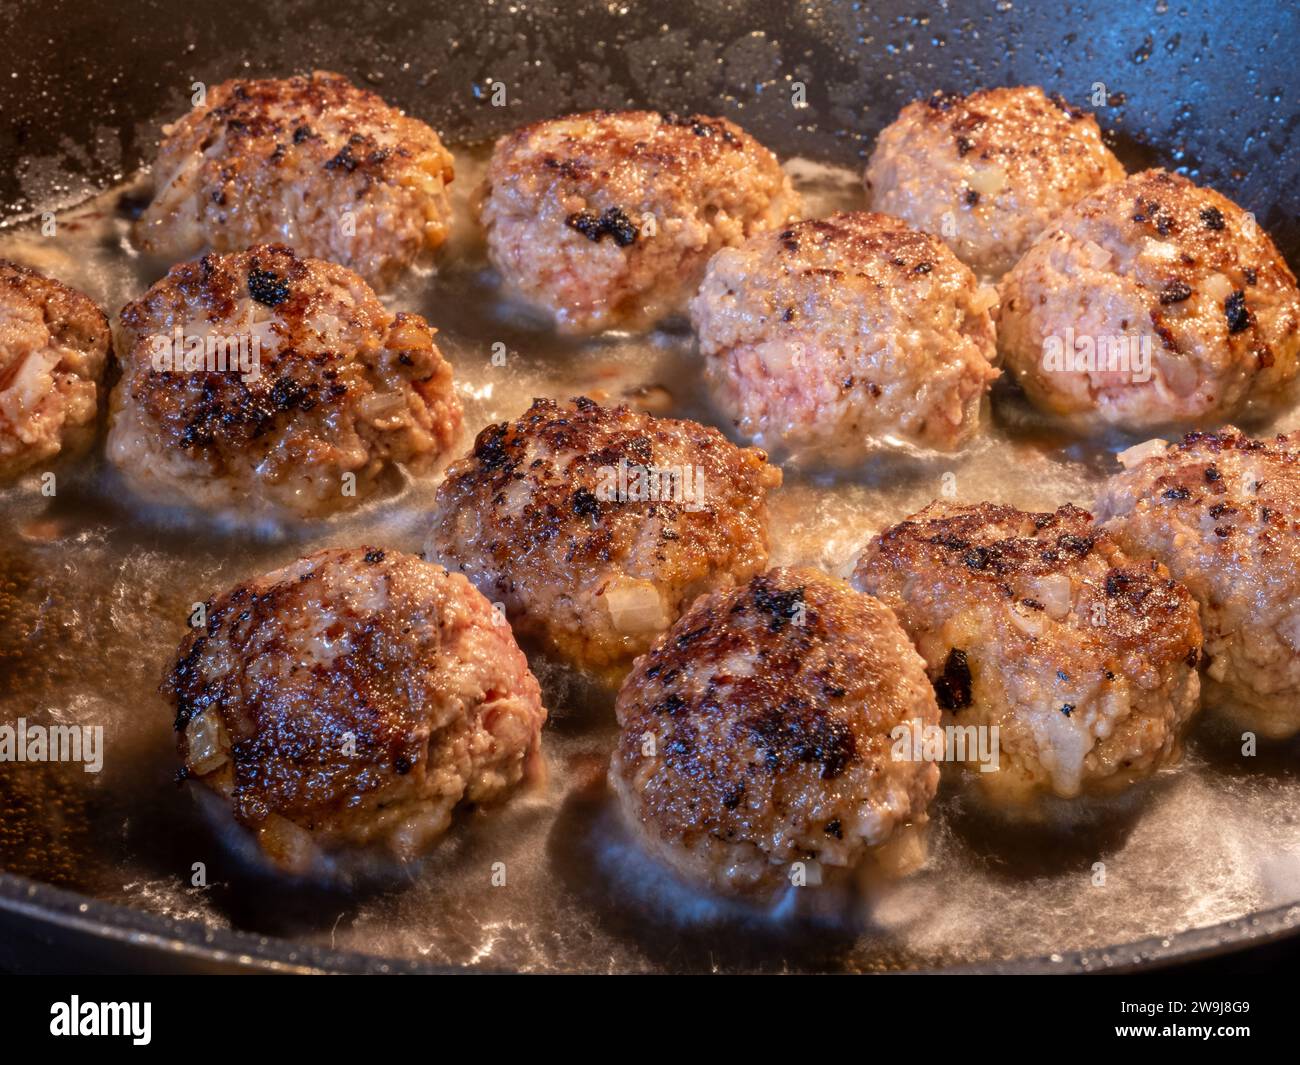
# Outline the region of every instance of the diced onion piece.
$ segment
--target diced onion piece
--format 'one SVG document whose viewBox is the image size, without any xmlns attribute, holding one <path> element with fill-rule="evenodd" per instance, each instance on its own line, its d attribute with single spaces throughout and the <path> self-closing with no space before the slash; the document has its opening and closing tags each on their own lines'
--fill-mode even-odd
<svg viewBox="0 0 1300 1065">
<path fill-rule="evenodd" d="M 257 339 L 260 355 L 270 355 L 276 353 L 280 342 L 280 338 L 273 322 L 267 321 L 255 321 L 250 328 L 250 345 L 253 338 Z"/>
<path fill-rule="evenodd" d="M 317 848 L 310 833 L 305 829 L 279 814 L 271 814 L 257 831 L 258 842 L 265 853 L 278 867 L 289 872 L 306 873 L 314 867 L 318 856 Z"/>
<path fill-rule="evenodd" d="M 898 827 L 889 838 L 874 848 L 871 853 L 876 863 L 891 876 L 901 877 L 917 871 L 924 865 L 928 857 L 928 850 L 926 837 L 922 826 L 908 824 Z"/>
<path fill-rule="evenodd" d="M 336 315 L 318 309 L 307 319 L 306 324 L 309 329 L 323 338 L 328 338 L 337 336 L 344 332 L 344 322 Z"/>
<path fill-rule="evenodd" d="M 990 310 L 998 305 L 1000 301 L 997 289 L 990 285 L 981 285 L 972 299 L 972 306 L 976 313 Z"/>
<path fill-rule="evenodd" d="M 1168 443 L 1160 438 L 1154 438 L 1128 448 L 1118 453 L 1117 458 L 1120 464 L 1126 469 L 1132 469 L 1148 459 L 1163 455 L 1167 449 Z"/>
<path fill-rule="evenodd" d="M 1070 577 L 1063 573 L 1046 574 L 1035 581 L 1036 598 L 1041 601 L 1047 614 L 1055 620 L 1063 619 L 1070 613 L 1072 604 L 1072 591 Z"/>
<path fill-rule="evenodd" d="M 1201 284 L 1201 288 L 1210 298 L 1219 303 L 1224 301 L 1234 292 L 1234 287 L 1228 278 L 1223 273 L 1214 273 Z"/>
<path fill-rule="evenodd" d="M 1162 261 L 1171 261 L 1177 258 L 1178 254 L 1177 248 L 1173 244 L 1149 238 L 1144 241 L 1142 254 L 1146 257 Z"/>
<path fill-rule="evenodd" d="M 1132 702 L 1128 689 L 1124 687 L 1113 687 L 1104 696 L 1101 704 L 1102 712 L 1099 718 L 1094 724 L 1094 732 L 1101 741 L 1111 736 L 1117 724 L 1128 717 L 1131 711 Z"/>
<path fill-rule="evenodd" d="M 189 767 L 198 775 L 203 776 L 215 770 L 227 761 L 227 754 L 222 743 L 222 728 L 212 713 L 202 713 L 192 719 L 186 728 Z"/>
<path fill-rule="evenodd" d="M 660 594 L 654 584 L 649 581 L 620 576 L 614 579 L 604 590 L 604 598 L 616 630 L 625 634 L 641 634 L 660 631 L 669 624 Z"/>
<path fill-rule="evenodd" d="M 39 409 L 55 389 L 54 373 L 59 361 L 58 353 L 51 351 L 28 355 L 21 363 L 5 389 L 0 394 L 0 413 L 15 423 L 22 421 Z"/>
<path fill-rule="evenodd" d="M 413 316 L 398 318 L 389 331 L 386 343 L 390 349 L 406 349 L 422 353 L 429 349 L 428 330 L 423 320 Z"/>
<path fill-rule="evenodd" d="M 774 375 L 781 375 L 797 369 L 803 364 L 803 347 L 801 343 L 776 340 L 759 344 L 756 351 L 768 373 Z"/>
<path fill-rule="evenodd" d="M 1084 242 L 1082 248 L 1087 265 L 1095 269 L 1101 269 L 1108 265 L 1113 257 L 1110 251 L 1093 241 L 1089 240 Z"/>
<path fill-rule="evenodd" d="M 1041 637 L 1045 623 L 1044 612 L 1017 604 L 1013 604 L 1010 611 L 1011 620 L 1024 634 L 1032 638 Z"/>
<path fill-rule="evenodd" d="M 1068 798 L 1076 796 L 1081 788 L 1085 760 L 1094 743 L 1093 735 L 1078 720 L 1078 715 L 1068 716 L 1060 712 L 1060 707 L 1054 704 L 1035 708 L 1028 721 L 1035 739 L 1041 764 L 1051 777 L 1053 791 L 1060 797 Z"/>
<path fill-rule="evenodd" d="M 407 398 L 399 391 L 373 393 L 358 401 L 358 408 L 361 415 L 366 421 L 376 422 L 405 410 L 407 403 Z"/>
<path fill-rule="evenodd" d="M 974 170 L 967 180 L 970 187 L 982 195 L 995 195 L 1007 186 L 1008 180 L 1007 172 L 1001 166 L 994 165 Z"/>
<path fill-rule="evenodd" d="M 1198 371 L 1185 356 L 1161 350 L 1156 356 L 1156 361 L 1165 382 L 1171 391 L 1179 396 L 1187 396 L 1195 390 L 1199 380 Z"/>
</svg>

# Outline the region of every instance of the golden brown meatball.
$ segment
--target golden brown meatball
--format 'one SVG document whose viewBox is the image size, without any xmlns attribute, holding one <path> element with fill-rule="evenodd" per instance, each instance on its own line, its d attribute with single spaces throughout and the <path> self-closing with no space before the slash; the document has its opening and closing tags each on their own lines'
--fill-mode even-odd
<svg viewBox="0 0 1300 1065">
<path fill-rule="evenodd" d="M 876 536 L 858 561 L 854 583 L 892 608 L 925 659 L 948 724 L 1000 730 L 998 769 L 973 774 L 987 797 L 1011 810 L 1031 810 L 1041 796 L 1073 797 L 1114 792 L 1178 759 L 1182 732 L 1198 706 L 1197 660 L 1203 638 L 1193 598 L 1159 563 L 1130 560 L 1085 511 L 1067 505 L 1052 513 L 1029 513 L 989 503 L 965 507 L 936 503 Z"/>
<path fill-rule="evenodd" d="M 1096 118 L 1033 86 L 981 90 L 965 96 L 940 92 L 906 105 L 897 120 L 881 132 L 865 173 L 869 202 L 873 210 L 895 215 L 928 232 L 943 237 L 961 260 L 982 276 L 996 277 L 1010 269 L 1057 214 L 1085 195 L 1124 176 L 1123 166 L 1103 143 Z"/>
<path fill-rule="evenodd" d="M 996 298 L 939 240 L 879 214 L 844 213 L 752 237 L 739 247 L 720 250 L 712 259 L 691 312 L 714 402 L 747 438 L 805 461 L 857 462 L 875 449 L 900 443 L 951 451 L 978 428 L 980 400 L 996 377 L 994 327 L 989 311 Z"/>
<path fill-rule="evenodd" d="M 322 551 L 237 586 L 206 604 L 206 625 L 186 636 L 162 688 L 175 704 L 179 750 L 186 772 L 228 802 L 236 820 L 253 831 L 264 853 L 277 867 L 296 873 L 324 871 L 334 856 L 360 848 L 387 850 L 403 860 L 416 856 L 446 830 L 459 803 L 486 804 L 505 795 L 539 756 L 540 730 L 546 717 L 537 684 L 508 627 L 465 579 L 409 555 L 372 548 Z"/>
<path fill-rule="evenodd" d="M 490 164 L 482 213 L 491 258 L 509 289 L 550 316 L 560 332 L 591 333 L 615 327 L 642 328 L 685 308 L 711 254 L 756 232 L 780 226 L 798 216 L 798 199 L 774 155 L 734 124 L 724 119 L 637 112 L 598 111 L 532 124 L 498 140 Z"/>
<path fill-rule="evenodd" d="M 137 494 L 161 502 L 183 501 L 208 508 L 236 510 L 246 517 L 317 517 L 358 504 L 378 491 L 382 474 L 397 462 L 425 470 L 454 440 L 462 418 L 449 367 L 434 344 L 432 331 L 419 315 L 388 312 L 361 278 L 337 264 L 299 257 L 283 245 L 262 245 L 237 254 L 215 255 L 180 265 L 120 313 L 126 342 L 122 378 L 111 395 L 108 454 Z"/>
<path fill-rule="evenodd" d="M 427 553 L 462 572 L 490 599 L 502 602 L 516 628 L 565 661 L 617 677 L 701 593 L 734 584 L 765 568 L 767 556 L 767 491 L 780 485 L 781 475 L 758 450 L 737 448 L 716 431 L 693 422 L 664 419 L 579 398 L 564 405 L 539 398 L 518 421 L 489 426 L 479 434 L 471 455 L 453 464 L 439 492 Z"/>
<path fill-rule="evenodd" d="M 95 437 L 99 390 L 111 346 L 109 327 L 104 313 L 85 295 L 24 266 L 0 259 L 0 485 L 59 456 L 73 457 L 89 449 Z"/>
<path fill-rule="evenodd" d="M 1176 445 L 1154 440 L 1119 455 L 1126 470 L 1109 480 L 1096 506 L 1107 531 L 1133 556 L 1158 558 L 1198 599 L 1205 634 L 1207 702 L 1233 722 L 1271 738 L 1286 738 L 1300 732 L 1300 432 L 1256 442 L 1230 426 L 1216 433 L 1192 433 Z"/>
<path fill-rule="evenodd" d="M 998 342 L 1009 370 L 1035 405 L 1074 428 L 1091 429 L 1108 426 L 1135 429 L 1218 420 L 1250 410 L 1265 411 L 1290 398 L 1300 364 L 1300 295 L 1293 275 L 1267 234 L 1227 198 L 1163 170 L 1148 170 L 1085 198 L 1060 217 L 1002 282 Z"/>
<path fill-rule="evenodd" d="M 882 854 L 887 844 L 901 853 L 910 828 L 923 824 L 940 775 L 934 762 L 894 758 L 896 728 L 936 726 L 940 715 L 922 663 L 893 615 L 881 603 L 814 569 L 775 569 L 740 586 L 703 597 L 639 660 L 619 693 L 616 708 L 621 731 L 608 774 L 626 815 L 651 851 L 690 879 L 726 893 L 773 897 L 817 864 L 807 883 L 841 880 L 875 856 L 891 867 L 900 854 Z"/>
<path fill-rule="evenodd" d="M 446 187 L 453 177 L 453 159 L 432 129 L 331 72 L 281 79 L 232 79 L 210 89 L 204 102 L 173 125 L 166 126 L 154 168 L 155 195 L 137 223 L 136 234 L 141 249 L 174 261 L 203 250 L 237 251 L 262 242 L 279 241 L 294 247 L 298 254 L 330 260 L 352 268 L 374 285 L 385 285 L 424 251 L 439 246 L 447 235 L 450 210 Z"/>
</svg>

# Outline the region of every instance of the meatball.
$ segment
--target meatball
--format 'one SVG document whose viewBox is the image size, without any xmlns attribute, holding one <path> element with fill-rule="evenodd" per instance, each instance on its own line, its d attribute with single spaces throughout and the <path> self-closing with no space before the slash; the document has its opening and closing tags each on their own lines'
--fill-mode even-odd
<svg viewBox="0 0 1300 1065">
<path fill-rule="evenodd" d="M 977 91 L 965 96 L 940 92 L 906 105 L 897 120 L 881 132 L 864 176 L 871 208 L 894 215 L 928 232 L 944 237 L 960 259 L 981 275 L 996 277 L 1009 270 L 1062 209 L 1104 185 L 1124 178 L 1124 167 L 1103 143 L 1096 118 L 1035 87 L 1011 87 Z"/>
<path fill-rule="evenodd" d="M 822 882 L 843 880 L 874 857 L 891 869 L 921 824 L 938 785 L 938 767 L 930 761 L 895 758 L 897 728 L 934 728 L 940 715 L 922 663 L 893 614 L 879 602 L 814 569 L 776 569 L 700 599 L 636 664 L 617 697 L 616 710 L 621 730 L 608 775 L 627 818 L 650 850 L 688 878 L 729 894 L 772 897 L 793 882 L 797 863 L 816 862 Z"/>
<path fill-rule="evenodd" d="M 775 156 L 737 126 L 725 119 L 641 112 L 599 111 L 536 123 L 498 140 L 490 163 L 481 214 L 491 258 L 509 290 L 549 315 L 560 332 L 582 334 L 618 327 L 643 328 L 672 313 L 683 310 L 713 252 L 763 230 L 781 226 L 799 215 L 798 199 Z"/>
<path fill-rule="evenodd" d="M 851 463 L 888 441 L 952 450 L 977 430 L 981 398 L 997 376 L 994 327 L 989 311 L 996 298 L 940 241 L 880 214 L 848 213 L 797 223 L 781 231 L 756 235 L 739 247 L 723 249 L 714 256 L 690 310 L 714 403 L 746 437 L 802 458 Z"/>
<path fill-rule="evenodd" d="M 1002 281 L 998 341 L 1006 363 L 1032 403 L 1067 425 L 1085 430 L 1113 425 L 1125 429 L 1220 420 L 1252 407 L 1262 411 L 1289 398 L 1297 374 L 1300 345 L 1300 297 L 1295 278 L 1272 242 L 1245 212 L 1220 194 L 1162 170 L 1148 170 L 1084 199 L 1064 214 Z"/>
<path fill-rule="evenodd" d="M 59 455 L 72 456 L 88 451 L 95 437 L 99 390 L 111 346 L 107 317 L 88 297 L 51 278 L 7 260 L 0 260 L 0 484 L 12 481 Z"/>
<path fill-rule="evenodd" d="M 501 798 L 538 764 L 541 727 L 546 717 L 538 685 L 504 621 L 465 579 L 407 554 L 373 548 L 324 550 L 244 583 L 205 603 L 206 624 L 188 634 L 162 687 L 174 704 L 183 775 L 198 780 L 228 803 L 235 819 L 251 830 L 271 863 L 293 873 L 315 872 L 360 849 L 389 852 L 403 859 L 414 858 L 449 827 L 453 811 L 461 803 L 485 804 Z"/>
<path fill-rule="evenodd" d="M 1097 504 L 1099 519 L 1125 550 L 1136 556 L 1158 558 L 1198 600 L 1205 633 L 1205 688 L 1208 701 L 1235 723 L 1270 738 L 1286 738 L 1300 732 L 1300 431 L 1268 441 L 1251 440 L 1231 426 L 1215 433 L 1194 433 L 1173 445 L 1154 440 L 1119 455 L 1127 470 L 1110 479 Z"/>
<path fill-rule="evenodd" d="M 781 483 L 781 474 L 759 450 L 735 447 L 716 430 L 691 422 L 659 418 L 578 398 L 564 405 L 538 398 L 518 421 L 489 426 L 478 435 L 471 455 L 453 464 L 438 492 L 428 554 L 467 575 L 486 596 L 502 603 L 518 630 L 564 661 L 615 680 L 699 594 L 743 581 L 766 566 L 767 492 Z"/>
<path fill-rule="evenodd" d="M 893 608 L 927 664 L 947 725 L 982 728 L 985 751 L 994 744 L 992 728 L 998 728 L 996 769 L 977 767 L 970 752 L 980 733 L 967 734 L 965 765 L 973 771 L 985 798 L 1008 811 L 1032 812 L 1047 795 L 1065 798 L 1113 793 L 1179 759 L 1181 734 L 1197 707 L 1200 687 L 1196 666 L 1203 636 L 1193 598 L 1159 563 L 1133 560 L 1080 509 L 1067 505 L 1052 513 L 1030 513 L 990 503 L 968 506 L 936 503 L 876 536 L 856 564 L 855 584 Z"/>
<path fill-rule="evenodd" d="M 360 276 L 336 264 L 300 257 L 284 245 L 262 245 L 237 254 L 217 255 L 182 264 L 121 312 L 121 325 L 127 341 L 122 378 L 111 393 L 108 455 L 133 489 L 146 498 L 237 510 L 246 516 L 317 517 L 357 504 L 379 487 L 381 474 L 394 463 L 406 463 L 416 472 L 429 466 L 455 439 L 462 415 L 449 368 L 433 342 L 433 332 L 419 315 L 388 312 Z"/>
<path fill-rule="evenodd" d="M 166 126 L 154 168 L 155 192 L 137 223 L 136 236 L 141 249 L 174 261 L 202 250 L 237 251 L 264 241 L 283 241 L 300 254 L 327 259 L 352 268 L 374 285 L 385 285 L 427 249 L 437 248 L 448 234 L 450 207 L 446 187 L 453 178 L 453 159 L 431 127 L 408 116 L 336 73 L 319 72 L 280 80 L 229 80 L 209 90 L 205 101 L 173 125 Z"/>
</svg>

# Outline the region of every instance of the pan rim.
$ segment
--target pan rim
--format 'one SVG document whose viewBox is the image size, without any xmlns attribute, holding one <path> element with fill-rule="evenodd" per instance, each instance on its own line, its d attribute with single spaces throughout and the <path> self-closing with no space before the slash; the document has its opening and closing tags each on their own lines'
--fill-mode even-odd
<svg viewBox="0 0 1300 1065">
<path fill-rule="evenodd" d="M 244 971 L 287 974 L 483 974 L 505 970 L 449 966 L 299 943 L 277 936 L 211 926 L 194 919 L 171 918 L 121 904 L 107 902 L 0 869 L 0 911 L 97 938 L 155 951 L 168 957 L 235 966 Z M 1031 975 L 1140 972 L 1232 953 L 1300 935 L 1300 899 L 1210 925 L 1092 949 L 960 964 L 945 967 L 895 970 L 900 973 Z"/>
</svg>

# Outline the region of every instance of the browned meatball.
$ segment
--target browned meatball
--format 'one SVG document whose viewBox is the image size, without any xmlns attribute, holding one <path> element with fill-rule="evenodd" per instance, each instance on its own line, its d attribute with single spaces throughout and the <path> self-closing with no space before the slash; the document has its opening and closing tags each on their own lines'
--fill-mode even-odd
<svg viewBox="0 0 1300 1065">
<path fill-rule="evenodd" d="M 801 460 L 853 463 L 882 447 L 904 445 L 953 450 L 977 430 L 981 399 L 995 378 L 994 289 L 979 286 L 973 274 L 938 240 L 887 216 L 857 212 L 800 222 L 783 230 L 754 236 L 739 247 L 720 250 L 712 259 L 691 312 L 714 402 L 745 436 Z"/>
<path fill-rule="evenodd" d="M 618 696 L 616 709 L 621 731 L 608 774 L 627 817 L 652 852 L 690 879 L 725 893 L 775 896 L 803 873 L 807 883 L 843 880 L 875 856 L 891 868 L 918 842 L 909 830 L 923 823 L 940 776 L 934 762 L 894 758 L 894 732 L 899 726 L 935 727 L 940 715 L 921 661 L 893 615 L 881 603 L 814 569 L 777 569 L 701 599 L 637 663 Z"/>
<path fill-rule="evenodd" d="M 94 439 L 100 386 L 110 349 L 110 332 L 105 314 L 85 295 L 26 267 L 0 259 L 0 485 L 59 456 L 75 456 L 89 449 Z"/>
<path fill-rule="evenodd" d="M 1010 269 L 1057 214 L 1088 193 L 1124 177 L 1123 166 L 1103 143 L 1096 118 L 1033 86 L 988 89 L 965 95 L 938 93 L 906 105 L 898 119 L 880 134 L 865 174 L 868 196 L 872 209 L 897 216 L 926 231 L 944 238 L 960 259 L 981 275 L 995 278 Z"/>
<path fill-rule="evenodd" d="M 1197 597 L 1205 633 L 1207 702 L 1233 722 L 1271 738 L 1286 738 L 1300 732 L 1300 432 L 1257 442 L 1231 427 L 1216 432 L 1190 434 L 1176 445 L 1154 440 L 1119 455 L 1126 471 L 1110 479 L 1096 505 L 1100 520 L 1130 554 L 1159 559 Z"/>
<path fill-rule="evenodd" d="M 508 288 L 547 314 L 563 333 L 590 333 L 615 327 L 642 328 L 684 308 L 713 252 L 760 231 L 782 225 L 798 216 L 798 199 L 774 155 L 737 126 L 725 119 L 638 112 L 597 111 L 532 124 L 498 140 L 491 161 L 482 213 L 490 255 Z"/>
<path fill-rule="evenodd" d="M 505 795 L 538 757 L 544 712 L 538 686 L 510 632 L 483 597 L 461 577 L 409 555 L 372 548 L 322 551 L 237 586 L 206 604 L 206 626 L 187 635 L 162 688 L 175 703 L 179 750 L 187 776 L 197 779 L 229 803 L 236 820 L 253 831 L 268 859 L 295 874 L 322 871 L 339 855 L 372 848 L 405 859 L 415 856 L 446 830 L 458 803 L 488 803 Z"/>
<path fill-rule="evenodd" d="M 419 315 L 388 312 L 361 278 L 338 264 L 300 258 L 283 245 L 262 245 L 237 254 L 215 255 L 180 265 L 120 313 L 127 341 L 122 378 L 112 393 L 108 453 L 133 488 L 144 497 L 164 502 L 179 500 L 214 509 L 229 508 L 249 517 L 320 516 L 358 504 L 379 490 L 380 476 L 395 463 L 426 469 L 455 439 L 462 418 L 449 367 L 434 344 L 432 331 Z"/>
<path fill-rule="evenodd" d="M 538 639 L 549 652 L 577 665 L 616 677 L 701 593 L 743 581 L 766 566 L 766 492 L 779 485 L 782 477 L 759 450 L 737 448 L 716 431 L 693 422 L 663 419 L 578 398 L 564 405 L 539 398 L 518 421 L 489 426 L 478 435 L 472 454 L 452 465 L 439 492 L 428 548 L 431 556 L 464 573 L 492 600 L 501 601 L 519 632 Z"/>
<path fill-rule="evenodd" d="M 1222 419 L 1254 408 L 1264 412 L 1290 399 L 1300 365 L 1300 294 L 1294 276 L 1266 233 L 1242 209 L 1218 193 L 1163 170 L 1148 170 L 1087 197 L 1061 216 L 1002 281 L 998 341 L 1007 367 L 1035 405 L 1076 429 L 1115 426 L 1130 429 Z"/>
<path fill-rule="evenodd" d="M 998 769 L 974 773 L 986 796 L 1009 809 L 1030 810 L 1041 796 L 1071 797 L 1114 792 L 1178 759 L 1183 729 L 1198 706 L 1199 684 L 1196 667 L 1202 639 L 1194 599 L 1159 563 L 1130 560 L 1085 511 L 1067 505 L 1052 513 L 1029 513 L 989 503 L 964 507 L 936 503 L 876 536 L 856 564 L 855 584 L 893 608 L 927 664 L 948 724 L 1000 729 Z"/>
<path fill-rule="evenodd" d="M 208 247 L 218 251 L 237 251 L 258 243 L 281 240 L 302 255 L 323 258 L 352 268 L 374 285 L 384 285 L 425 250 L 441 245 L 448 232 L 450 208 L 445 186 L 453 179 L 453 160 L 433 130 L 335 73 L 319 72 L 285 79 L 229 80 L 209 89 L 205 102 L 166 128 L 154 167 L 155 195 L 137 223 L 136 236 L 143 250 L 177 261 Z"/>
</svg>

